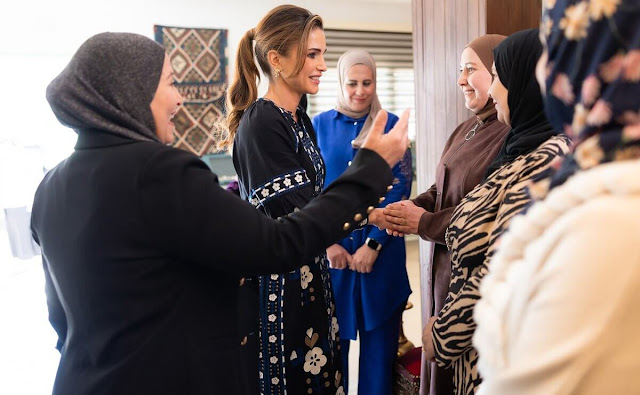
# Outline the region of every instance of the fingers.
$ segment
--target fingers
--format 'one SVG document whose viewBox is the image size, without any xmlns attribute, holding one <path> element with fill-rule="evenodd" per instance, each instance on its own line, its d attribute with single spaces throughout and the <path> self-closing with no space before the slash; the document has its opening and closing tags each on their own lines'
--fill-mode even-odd
<svg viewBox="0 0 640 395">
<path fill-rule="evenodd" d="M 372 145 L 371 143 L 376 141 L 380 139 L 383 134 L 385 126 L 387 121 L 388 115 L 385 110 L 380 110 L 376 115 L 370 130 L 362 146 L 364 147 L 368 147 Z"/>
<path fill-rule="evenodd" d="M 393 225 L 401 225 L 399 226 L 406 225 L 407 221 L 406 218 L 397 216 L 387 215 L 386 217 L 385 215 L 385 220 L 389 223 Z M 391 227 L 394 228 L 393 226 Z"/>
<path fill-rule="evenodd" d="M 408 142 L 409 144 L 408 135 L 408 123 L 410 114 L 410 110 L 406 109 L 400 117 L 398 121 L 388 135 L 396 137 L 399 141 L 398 143 L 400 147 L 408 148 Z"/>
<path fill-rule="evenodd" d="M 403 237 L 404 235 L 404 233 L 394 230 L 390 228 L 387 228 L 386 231 L 387 234 L 396 237 Z"/>
<path fill-rule="evenodd" d="M 388 222 L 388 217 L 403 218 L 405 218 L 407 213 L 405 209 L 399 208 L 387 208 L 382 212 L 385 214 L 385 218 Z M 398 207 L 400 206 L 395 206 Z"/>
</svg>

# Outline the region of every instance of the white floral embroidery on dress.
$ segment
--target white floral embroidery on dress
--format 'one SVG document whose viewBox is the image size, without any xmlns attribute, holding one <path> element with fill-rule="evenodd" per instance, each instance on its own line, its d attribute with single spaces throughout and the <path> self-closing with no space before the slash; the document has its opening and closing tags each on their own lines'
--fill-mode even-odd
<svg viewBox="0 0 640 395">
<path fill-rule="evenodd" d="M 295 176 L 295 181 L 298 183 L 302 183 L 303 179 L 302 175 L 300 174 L 299 174 Z"/>
<path fill-rule="evenodd" d="M 275 322 L 276 320 L 276 316 L 275 314 L 271 314 L 268 316 L 268 320 L 271 322 Z"/>
<path fill-rule="evenodd" d="M 336 392 L 336 395 L 345 395 L 344 389 L 343 386 L 341 386 L 339 387 L 338 388 Z"/>
<path fill-rule="evenodd" d="M 287 187 L 291 185 L 291 180 L 288 178 L 286 178 L 283 182 L 286 187 L 287 185 Z"/>
<path fill-rule="evenodd" d="M 275 377 L 271 379 L 272 383 L 272 384 L 277 385 L 279 382 L 279 378 Z"/>
<path fill-rule="evenodd" d="M 300 270 L 301 280 L 301 285 L 302 289 L 307 289 L 309 285 L 309 284 L 313 279 L 313 274 L 312 274 L 308 265 L 304 265 Z"/>
<path fill-rule="evenodd" d="M 338 320 L 337 322 L 337 317 L 332 317 L 331 332 L 332 341 L 333 340 L 335 341 L 337 333 L 338 333 L 339 329 Z"/>
<path fill-rule="evenodd" d="M 272 336 L 269 336 L 269 342 L 271 343 L 275 343 L 277 339 L 278 338 L 274 335 L 270 335 Z"/>
<path fill-rule="evenodd" d="M 278 358 L 276 356 L 272 356 L 270 359 L 270 361 L 272 364 L 276 364 L 278 362 Z"/>
<path fill-rule="evenodd" d="M 321 369 L 327 362 L 327 357 L 323 354 L 323 350 L 318 347 L 314 347 L 312 350 L 308 351 L 305 357 L 305 362 L 303 368 L 305 372 L 309 372 L 314 375 L 318 375 L 320 373 Z"/>
<path fill-rule="evenodd" d="M 271 277 L 272 280 L 278 280 L 279 276 L 278 274 L 272 274 Z"/>
<path fill-rule="evenodd" d="M 279 191 L 280 189 L 280 184 L 278 183 L 274 183 L 272 187 L 274 191 Z"/>
<path fill-rule="evenodd" d="M 296 359 L 297 358 L 297 354 L 296 351 L 292 351 L 290 358 L 292 360 Z"/>
<path fill-rule="evenodd" d="M 269 296 L 269 300 L 271 301 L 275 301 L 277 299 L 277 295 L 273 293 L 272 292 Z"/>
</svg>

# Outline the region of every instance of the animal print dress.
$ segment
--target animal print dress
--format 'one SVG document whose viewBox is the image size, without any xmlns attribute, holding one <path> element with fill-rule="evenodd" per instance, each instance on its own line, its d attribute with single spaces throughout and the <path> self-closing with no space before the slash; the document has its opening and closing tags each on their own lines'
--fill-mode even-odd
<svg viewBox="0 0 640 395">
<path fill-rule="evenodd" d="M 451 257 L 452 271 L 449 292 L 443 308 L 440 312 L 432 330 L 436 361 L 440 367 L 450 367 L 454 369 L 455 394 L 474 394 L 481 382 L 477 369 L 478 355 L 471 343 L 476 324 L 473 320 L 473 310 L 476 302 L 479 298 L 479 287 L 482 277 L 487 273 L 490 260 L 497 247 L 496 241 L 507 228 L 511 218 L 525 209 L 530 200 L 526 188 L 532 178 L 546 170 L 555 156 L 567 154 L 569 140 L 564 136 L 553 136 L 542 144 L 535 150 L 519 157 L 497 170 L 486 180 L 466 195 L 454 211 L 445 238 Z"/>
</svg>

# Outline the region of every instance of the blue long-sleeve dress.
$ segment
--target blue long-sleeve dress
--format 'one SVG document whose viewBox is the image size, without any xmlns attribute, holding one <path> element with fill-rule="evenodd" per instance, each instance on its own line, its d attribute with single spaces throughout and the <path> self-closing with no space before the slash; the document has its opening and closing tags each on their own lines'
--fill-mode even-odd
<svg viewBox="0 0 640 395">
<path fill-rule="evenodd" d="M 342 270 L 330 269 L 332 283 L 341 338 L 355 340 L 358 330 L 370 331 L 389 319 L 393 313 L 405 304 L 411 292 L 406 269 L 406 258 L 404 238 L 390 236 L 383 230 L 371 225 L 354 231 L 339 243 L 352 255 L 370 237 L 383 245 L 371 273 L 360 273 L 347 269 Z M 325 186 L 335 180 L 347 168 L 357 152 L 350 144 L 360 132 L 367 117 L 353 119 L 335 110 L 331 110 L 315 116 L 312 121 L 326 168 Z M 408 150 L 403 160 L 392 168 L 394 174 L 393 187 L 379 207 L 408 198 L 410 194 L 412 178 L 411 156 Z M 389 113 L 385 133 L 389 131 L 399 119 L 396 115 Z"/>
</svg>

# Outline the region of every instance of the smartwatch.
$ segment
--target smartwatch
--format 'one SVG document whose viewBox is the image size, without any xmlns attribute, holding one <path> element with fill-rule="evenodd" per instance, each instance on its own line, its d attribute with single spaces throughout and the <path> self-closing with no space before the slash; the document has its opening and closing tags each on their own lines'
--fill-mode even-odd
<svg viewBox="0 0 640 395">
<path fill-rule="evenodd" d="M 379 242 L 372 238 L 368 238 L 365 240 L 365 244 L 370 248 L 376 251 L 380 251 L 382 247 L 382 246 Z"/>
</svg>

